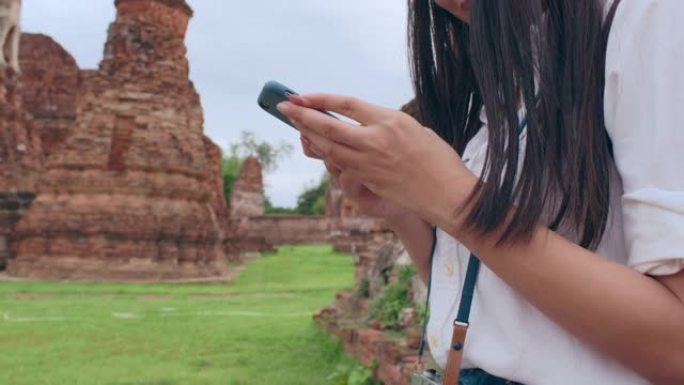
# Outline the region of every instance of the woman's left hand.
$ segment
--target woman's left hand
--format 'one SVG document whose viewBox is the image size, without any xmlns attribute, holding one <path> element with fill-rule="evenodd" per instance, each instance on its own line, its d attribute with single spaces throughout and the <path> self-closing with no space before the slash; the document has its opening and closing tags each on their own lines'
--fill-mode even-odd
<svg viewBox="0 0 684 385">
<path fill-rule="evenodd" d="M 358 180 L 374 193 L 414 212 L 432 223 L 445 220 L 445 214 L 453 217 L 466 200 L 479 179 L 468 170 L 455 150 L 431 130 L 423 126 L 409 115 L 402 112 L 381 107 L 350 97 L 334 95 L 315 94 L 291 97 L 290 102 L 281 103 L 277 108 L 296 125 L 314 152 L 327 163 L 333 165 L 350 178 Z M 355 121 L 360 125 L 349 124 L 326 115 L 317 110 L 332 111 Z"/>
</svg>

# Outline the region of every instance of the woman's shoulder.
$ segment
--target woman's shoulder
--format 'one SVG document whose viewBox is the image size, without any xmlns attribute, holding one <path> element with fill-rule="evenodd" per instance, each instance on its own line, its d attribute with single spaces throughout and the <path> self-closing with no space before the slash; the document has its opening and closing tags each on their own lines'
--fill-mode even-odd
<svg viewBox="0 0 684 385">
<path fill-rule="evenodd" d="M 611 8 L 616 1 L 620 1 L 616 14 L 614 24 L 615 29 L 622 33 L 639 33 L 641 29 L 647 28 L 649 29 L 665 27 L 671 22 L 679 20 L 684 16 L 684 1 L 680 0 L 608 0 L 606 4 L 606 13 Z"/>
<path fill-rule="evenodd" d="M 648 114 L 652 117 L 667 109 L 660 108 L 671 104 L 673 100 L 679 101 L 681 90 L 673 90 L 669 87 L 664 87 L 662 80 L 667 79 L 674 84 L 681 84 L 684 79 L 681 69 L 684 64 L 684 0 L 621 0 L 614 19 L 607 47 L 606 62 L 606 122 L 610 132 L 616 124 L 611 124 L 621 104 L 625 107 L 632 101 L 642 100 L 642 104 L 629 106 L 641 110 L 641 115 Z"/>
</svg>

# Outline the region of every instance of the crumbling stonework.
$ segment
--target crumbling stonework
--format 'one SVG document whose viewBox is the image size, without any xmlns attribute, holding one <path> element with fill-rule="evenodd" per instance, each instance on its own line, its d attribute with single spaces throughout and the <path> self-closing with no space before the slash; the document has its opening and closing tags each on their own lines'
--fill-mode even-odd
<svg viewBox="0 0 684 385">
<path fill-rule="evenodd" d="M 242 251 L 262 251 L 271 250 L 270 246 L 263 249 L 257 246 L 252 245 L 243 241 L 247 234 L 239 227 L 240 222 L 233 220 L 230 216 L 229 206 L 224 195 L 224 182 L 221 168 L 222 166 L 222 152 L 219 146 L 214 143 L 210 138 L 204 136 L 203 139 L 208 164 L 207 173 L 207 179 L 210 183 L 210 205 L 212 209 L 212 220 L 221 230 L 219 233 L 218 244 L 225 259 L 231 262 L 240 262 Z"/>
<path fill-rule="evenodd" d="M 21 96 L 22 85 L 19 75 L 12 67 L 6 67 L 0 71 L 0 268 L 4 267 L 11 255 L 10 245 L 13 238 L 15 225 L 19 220 L 35 197 L 35 191 L 36 179 L 42 167 L 42 158 L 40 152 L 40 138 L 24 111 Z"/>
<path fill-rule="evenodd" d="M 210 185 L 210 200 L 213 210 L 219 220 L 225 220 L 228 216 L 228 206 L 224 196 L 223 186 L 223 179 L 221 171 L 222 156 L 222 152 L 219 146 L 214 143 L 209 137 L 203 136 L 204 151 L 207 159 L 206 178 Z"/>
<path fill-rule="evenodd" d="M 238 253 L 249 252 L 263 252 L 273 250 L 274 244 L 269 242 L 264 235 L 258 228 L 257 220 L 264 215 L 264 200 L 263 168 L 258 158 L 250 156 L 243 161 L 240 171 L 233 185 L 229 206 L 230 216 L 230 235 L 228 242 L 224 242 L 224 249 L 233 250 Z"/>
<path fill-rule="evenodd" d="M 19 57 L 22 69 L 21 81 L 23 85 L 22 94 L 24 108 L 31 116 L 34 124 L 40 135 L 43 155 L 47 156 L 55 151 L 65 140 L 77 116 L 78 97 L 83 92 L 81 78 L 81 72 L 74 58 L 63 48 L 48 36 L 36 34 L 22 34 Z"/>
<path fill-rule="evenodd" d="M 230 207 L 232 217 L 237 219 L 242 218 L 256 217 L 264 214 L 264 191 L 262 166 L 256 157 L 247 157 L 243 162 L 240 172 L 233 186 Z"/>
<path fill-rule="evenodd" d="M 203 115 L 198 94 L 189 80 L 184 37 L 192 11 L 183 0 L 116 0 L 117 17 L 110 27 L 103 60 L 98 71 L 82 71 L 83 90 L 74 124 L 59 149 L 50 155 L 35 201 L 17 227 L 16 256 L 7 269 L 12 274 L 25 277 L 107 279 L 169 279 L 217 276 L 223 274 L 223 261 L 221 257 L 221 227 L 215 210 L 220 210 L 220 202 L 216 200 L 217 179 L 207 171 L 216 169 L 216 151 L 210 147 L 210 156 L 205 155 L 208 147 L 203 134 Z"/>
<path fill-rule="evenodd" d="M 18 53 L 18 45 L 20 30 L 19 24 L 21 4 L 20 0 L 1 0 L 0 5 L 0 43 L 2 43 L 2 54 L 0 58 L 0 268 L 4 268 L 11 255 L 11 243 L 15 226 L 34 198 L 36 179 L 42 165 L 42 158 L 40 152 L 40 139 L 38 133 L 25 112 L 21 96 L 23 89 L 22 80 L 19 74 Z"/>
<path fill-rule="evenodd" d="M 2 52 L 0 56 L 0 70 L 4 70 L 9 67 L 15 72 L 20 72 L 18 56 L 18 50 L 21 31 L 20 26 L 21 4 L 21 0 L 0 0 L 0 40 Z"/>
<path fill-rule="evenodd" d="M 362 217 L 349 217 L 345 218 L 338 218 L 331 227 L 331 241 L 336 251 L 352 253 L 356 255 L 383 244 L 395 238 L 395 236 L 384 220 L 374 218 Z"/>
<path fill-rule="evenodd" d="M 414 303 L 400 312 L 399 325 L 404 338 L 397 338 L 397 332 L 384 330 L 378 320 L 369 320 L 369 309 L 388 284 L 397 281 L 397 267 L 404 263 L 405 251 L 402 244 L 397 240 L 391 240 L 383 243 L 370 243 L 364 251 L 355 254 L 355 271 L 356 285 L 353 290 L 338 293 L 335 304 L 324 308 L 314 316 L 315 320 L 329 332 L 341 338 L 344 350 L 363 364 L 374 369 L 373 376 L 386 384 L 408 385 L 418 359 L 417 350 L 420 342 L 421 326 L 418 322 L 419 314 L 415 307 L 425 298 L 417 298 L 413 292 Z"/>
<path fill-rule="evenodd" d="M 266 244 L 275 245 L 316 244 L 329 243 L 331 234 L 332 227 L 336 223 L 333 219 L 322 216 L 288 215 L 279 214 L 277 215 L 264 215 L 257 217 L 253 217 L 249 219 L 249 237 L 263 239 Z"/>
</svg>

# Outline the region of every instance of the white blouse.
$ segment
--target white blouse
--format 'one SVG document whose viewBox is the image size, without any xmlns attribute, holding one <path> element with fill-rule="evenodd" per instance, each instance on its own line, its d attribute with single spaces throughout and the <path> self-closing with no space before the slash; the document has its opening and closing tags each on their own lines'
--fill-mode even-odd
<svg viewBox="0 0 684 385">
<path fill-rule="evenodd" d="M 610 213 L 606 232 L 597 250 L 604 257 L 649 275 L 669 275 L 684 270 L 684 21 L 684 0 L 622 0 L 614 21 L 607 52 L 605 107 L 606 125 L 614 146 L 615 170 L 613 177 Z M 495 375 L 528 385 L 625 385 L 648 384 L 645 380 L 608 357 L 599 354 L 560 327 L 535 308 L 483 264 L 479 275 L 470 319 L 471 323 L 465 349 L 464 368 L 482 368 Z M 432 275 L 431 315 L 428 327 L 428 340 L 432 354 L 439 365 L 444 368 L 470 252 L 445 232 L 438 230 Z M 468 145 L 463 156 L 471 170 L 479 176 L 485 159 L 487 146 L 487 124 L 483 118 L 484 126 Z M 560 232 L 576 243 L 576 234 Z M 526 137 L 524 131 L 520 138 L 523 147 Z"/>
</svg>

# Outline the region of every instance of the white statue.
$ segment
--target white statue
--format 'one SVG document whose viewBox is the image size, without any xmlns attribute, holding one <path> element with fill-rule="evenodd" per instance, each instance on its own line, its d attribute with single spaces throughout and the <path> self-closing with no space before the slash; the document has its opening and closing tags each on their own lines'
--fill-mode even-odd
<svg viewBox="0 0 684 385">
<path fill-rule="evenodd" d="M 21 6 L 21 0 L 0 0 L 0 43 L 2 43 L 2 55 L 0 55 L 0 70 L 9 66 L 19 73 L 19 45 L 21 34 L 20 26 Z"/>
</svg>

